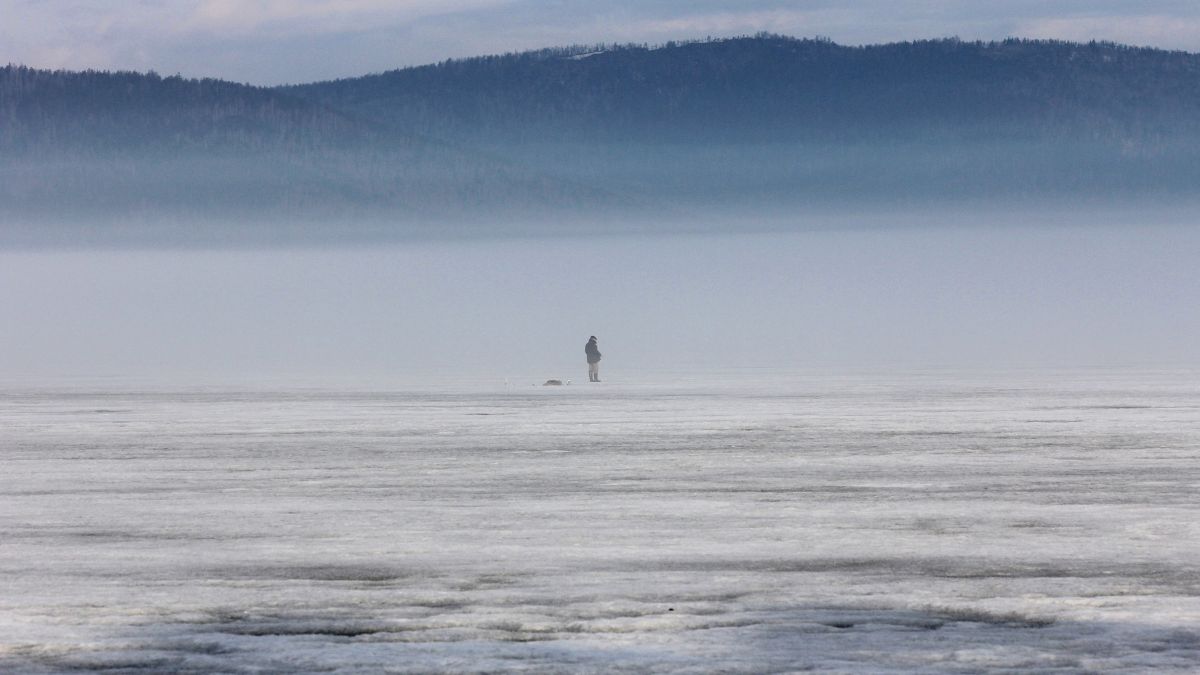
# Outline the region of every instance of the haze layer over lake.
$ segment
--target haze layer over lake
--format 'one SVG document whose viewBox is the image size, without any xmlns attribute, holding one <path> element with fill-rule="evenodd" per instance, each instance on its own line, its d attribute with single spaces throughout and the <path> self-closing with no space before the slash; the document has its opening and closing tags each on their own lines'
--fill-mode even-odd
<svg viewBox="0 0 1200 675">
<path fill-rule="evenodd" d="M 1187 310 L 1200 296 L 1194 262 L 1200 255 L 1200 236 L 1188 225 L 1049 223 L 988 225 L 980 222 L 939 222 L 937 227 L 878 228 L 786 234 L 522 239 L 398 243 L 368 247 L 231 250 L 128 250 L 0 252 L 0 371 L 11 377 L 123 375 L 166 379 L 260 377 L 395 380 L 468 375 L 479 383 L 572 378 L 582 373 L 582 343 L 593 333 L 601 338 L 609 378 L 636 383 L 643 373 L 731 367 L 832 367 L 1189 365 L 1200 362 L 1200 316 Z"/>
</svg>

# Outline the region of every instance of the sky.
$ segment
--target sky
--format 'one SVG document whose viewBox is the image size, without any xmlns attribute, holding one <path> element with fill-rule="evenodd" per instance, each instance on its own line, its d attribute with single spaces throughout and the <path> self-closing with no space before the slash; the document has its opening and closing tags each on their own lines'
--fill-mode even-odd
<svg viewBox="0 0 1200 675">
<path fill-rule="evenodd" d="M 1189 0 L 373 0 L 0 0 L 0 61 L 43 68 L 147 70 L 196 77 L 214 77 L 257 84 L 296 83 L 352 76 L 459 57 L 560 45 L 621 42 L 658 43 L 670 40 L 731 36 L 766 31 L 799 36 L 825 36 L 845 45 L 955 36 L 965 39 L 998 39 L 1010 36 L 1080 40 L 1098 39 L 1200 52 L 1200 2 Z"/>
</svg>

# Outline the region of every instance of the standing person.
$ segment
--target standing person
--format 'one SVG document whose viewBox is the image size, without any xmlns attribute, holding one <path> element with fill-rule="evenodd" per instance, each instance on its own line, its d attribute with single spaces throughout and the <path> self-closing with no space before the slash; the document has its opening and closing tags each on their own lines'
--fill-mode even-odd
<svg viewBox="0 0 1200 675">
<path fill-rule="evenodd" d="M 601 354 L 597 346 L 597 338 L 592 335 L 584 347 L 588 365 L 589 382 L 600 382 L 598 372 L 598 368 L 601 358 Z"/>
</svg>

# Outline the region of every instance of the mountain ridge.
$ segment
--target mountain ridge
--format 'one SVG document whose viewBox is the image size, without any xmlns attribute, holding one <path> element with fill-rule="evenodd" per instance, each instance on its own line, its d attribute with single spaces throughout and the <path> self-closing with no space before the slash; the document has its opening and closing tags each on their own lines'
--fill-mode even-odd
<svg viewBox="0 0 1200 675">
<path fill-rule="evenodd" d="M 820 121 L 822 131 L 831 132 L 853 112 L 853 123 L 869 123 L 876 129 L 896 129 L 897 117 L 908 124 L 942 123 L 970 117 L 993 121 L 1009 116 L 1053 116 L 1063 102 L 1111 112 L 1114 122 L 1145 125 L 1177 106 L 1200 107 L 1200 55 L 1103 43 L 1079 43 L 1011 39 L 997 42 L 935 40 L 848 47 L 825 40 L 763 35 L 756 37 L 668 44 L 660 47 L 615 45 L 598 52 L 598 44 L 456 60 L 353 78 L 276 88 L 306 99 L 331 103 L 383 119 L 379 105 L 403 103 L 423 111 L 390 110 L 390 116 L 412 127 L 433 126 L 432 119 L 476 123 L 481 102 L 487 99 L 518 99 L 496 103 L 502 114 L 487 115 L 487 131 L 531 119 L 543 124 L 556 115 L 560 124 L 597 127 L 598 118 L 617 111 L 652 114 L 666 126 L 672 121 L 696 122 L 687 113 L 701 110 L 711 134 L 715 114 L 724 113 L 777 141 L 781 125 Z M 1045 120 L 1055 133 L 1078 118 L 1052 119 Z M 1115 91 L 1135 96 L 1131 101 L 1096 100 Z M 1175 75 L 1161 86 L 1153 86 L 1164 74 Z M 522 105 L 532 98 L 539 106 Z"/>
<path fill-rule="evenodd" d="M 762 34 L 752 37 L 646 45 L 586 45 L 462 59 L 331 81 L 274 87 L 126 72 L 44 71 L 11 65 L 0 70 L 0 221 L 103 217 L 114 218 L 274 221 L 372 221 L 372 226 L 401 233 L 416 223 L 435 230 L 439 223 L 545 219 L 552 223 L 575 218 L 654 221 L 658 217 L 727 212 L 749 221 L 760 213 L 969 202 L 1009 204 L 1032 200 L 1193 199 L 1200 184 L 1200 54 L 1112 44 L 1010 39 L 996 42 L 933 40 L 850 47 L 823 40 Z"/>
</svg>

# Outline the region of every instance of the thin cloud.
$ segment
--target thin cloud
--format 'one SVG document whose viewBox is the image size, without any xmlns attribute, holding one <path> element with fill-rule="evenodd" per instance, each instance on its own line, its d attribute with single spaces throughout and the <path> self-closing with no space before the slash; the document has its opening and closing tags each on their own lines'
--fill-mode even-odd
<svg viewBox="0 0 1200 675">
<path fill-rule="evenodd" d="M 762 31 L 783 32 L 806 32 L 812 27 L 828 23 L 828 12 L 812 12 L 789 10 L 766 10 L 749 12 L 721 12 L 643 21 L 634 25 L 639 32 L 653 34 L 671 34 L 688 33 L 694 36 Z"/>
<path fill-rule="evenodd" d="M 472 11 L 507 4 L 510 0 L 202 0 L 184 19 L 179 27 L 182 31 L 201 30 L 250 34 L 264 30 L 316 34 L 339 31 L 360 30 L 376 26 L 381 22 L 399 24 L 427 17 Z"/>
<path fill-rule="evenodd" d="M 1074 41 L 1104 40 L 1137 45 L 1170 48 L 1194 51 L 1200 49 L 1200 17 L 1185 17 L 1161 15 L 1137 16 L 1114 15 L 1110 16 L 1075 17 L 1052 17 L 1023 22 L 1018 27 L 1018 34 L 1028 37 L 1062 39 Z"/>
</svg>

